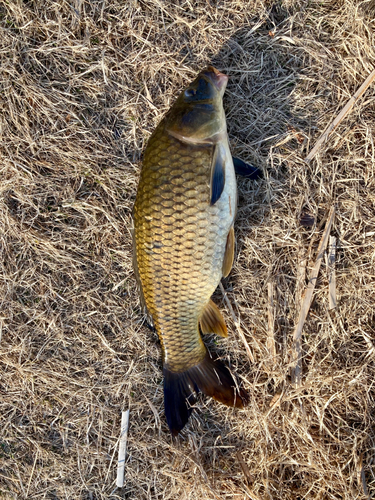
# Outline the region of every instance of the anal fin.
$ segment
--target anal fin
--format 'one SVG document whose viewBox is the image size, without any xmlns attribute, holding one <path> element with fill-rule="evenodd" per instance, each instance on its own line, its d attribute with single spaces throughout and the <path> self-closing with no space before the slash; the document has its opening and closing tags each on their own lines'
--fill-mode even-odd
<svg viewBox="0 0 375 500">
<path fill-rule="evenodd" d="M 205 334 L 214 333 L 222 337 L 228 337 L 227 328 L 224 319 L 221 314 L 220 311 L 214 302 L 210 300 L 205 309 L 200 319 L 200 325 L 202 333 Z"/>
<path fill-rule="evenodd" d="M 223 262 L 222 269 L 222 273 L 223 277 L 227 277 L 229 274 L 232 268 L 234 259 L 235 239 L 234 230 L 233 226 L 231 226 L 227 238 L 226 247 Z"/>
</svg>

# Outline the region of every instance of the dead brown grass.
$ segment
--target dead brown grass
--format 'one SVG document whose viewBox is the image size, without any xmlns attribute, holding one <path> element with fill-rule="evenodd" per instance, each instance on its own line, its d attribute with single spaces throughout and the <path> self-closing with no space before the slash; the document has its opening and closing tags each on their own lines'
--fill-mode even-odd
<svg viewBox="0 0 375 500">
<path fill-rule="evenodd" d="M 153 0 L 105 1 L 1 0 L 0 5 L 0 173 L 0 497 L 8 499 L 321 499 L 362 499 L 375 497 L 374 449 L 375 303 L 374 259 L 375 211 L 374 87 L 370 88 L 309 166 L 302 161 L 317 138 L 374 67 L 374 1 L 214 1 Z M 159 345 L 155 336 L 143 326 L 131 263 L 130 218 L 140 167 L 140 155 L 151 132 L 182 87 L 209 61 L 231 75 L 225 101 L 233 153 L 264 168 L 264 179 L 256 182 L 240 179 L 236 264 L 224 287 L 256 362 L 251 364 L 220 290 L 215 294 L 232 333 L 228 339 L 210 339 L 211 348 L 224 356 L 252 394 L 251 406 L 239 413 L 203 398 L 177 444 L 172 442 L 164 419 Z M 328 311 L 328 268 L 323 262 L 303 336 L 303 385 L 297 389 L 290 382 L 292 335 L 300 302 L 297 281 L 298 263 L 306 257 L 308 269 L 314 264 L 323 220 L 332 204 L 337 206 L 333 232 L 338 242 L 336 269 L 338 308 Z M 122 409 L 131 407 L 125 488 L 115 490 L 117 450 Z M 268 351 L 268 283 L 273 282 L 275 311 L 276 361 Z M 302 226 L 299 221 L 304 210 L 316 219 L 313 227 Z"/>
</svg>

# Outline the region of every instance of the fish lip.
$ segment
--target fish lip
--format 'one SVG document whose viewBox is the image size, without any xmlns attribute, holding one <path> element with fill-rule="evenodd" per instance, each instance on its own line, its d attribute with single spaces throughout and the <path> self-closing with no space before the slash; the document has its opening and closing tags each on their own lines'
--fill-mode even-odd
<svg viewBox="0 0 375 500">
<path fill-rule="evenodd" d="M 203 72 L 215 85 L 218 89 L 219 90 L 223 93 L 226 87 L 229 77 L 210 65 Z"/>
</svg>

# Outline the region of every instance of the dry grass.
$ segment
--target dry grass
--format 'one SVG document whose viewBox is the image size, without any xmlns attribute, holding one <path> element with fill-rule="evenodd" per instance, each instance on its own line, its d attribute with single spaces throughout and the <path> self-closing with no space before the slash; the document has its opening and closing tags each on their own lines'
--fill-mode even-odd
<svg viewBox="0 0 375 500">
<path fill-rule="evenodd" d="M 0 497 L 8 499 L 317 499 L 362 499 L 375 497 L 374 381 L 375 377 L 374 264 L 375 207 L 374 86 L 369 90 L 309 166 L 302 161 L 317 138 L 374 67 L 374 2 L 350 0 L 214 1 L 131 0 L 127 1 L 47 0 L 1 0 L 0 5 L 1 36 L 0 41 L 0 266 Z M 143 327 L 131 263 L 130 215 L 135 196 L 141 153 L 150 133 L 182 87 L 209 61 L 231 76 L 225 100 L 233 152 L 265 169 L 264 179 L 256 182 L 240 179 L 236 265 L 223 285 L 256 361 L 251 364 L 220 290 L 215 296 L 226 317 L 231 334 L 228 339 L 209 339 L 210 346 L 226 358 L 252 395 L 249 408 L 239 413 L 203 397 L 177 444 L 170 439 L 163 413 L 160 349 L 155 335 Z M 290 377 L 292 335 L 300 302 L 297 275 L 300 260 L 306 257 L 308 270 L 313 265 L 326 213 L 333 203 L 337 208 L 332 234 L 337 237 L 336 271 L 338 308 L 328 311 L 328 269 L 323 262 L 303 336 L 303 386 L 294 389 Z M 131 407 L 125 488 L 115 490 L 117 450 L 122 409 Z M 268 351 L 268 285 L 274 283 L 276 362 Z M 303 210 L 315 216 L 313 228 L 299 223 Z"/>
</svg>

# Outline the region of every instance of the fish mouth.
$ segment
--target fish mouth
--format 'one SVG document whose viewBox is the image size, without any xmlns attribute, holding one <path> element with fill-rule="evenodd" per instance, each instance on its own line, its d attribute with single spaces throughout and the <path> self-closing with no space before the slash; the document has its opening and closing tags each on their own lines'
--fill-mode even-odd
<svg viewBox="0 0 375 500">
<path fill-rule="evenodd" d="M 212 66 L 208 66 L 204 73 L 215 85 L 223 94 L 228 81 L 229 77 L 218 70 Z"/>
</svg>

